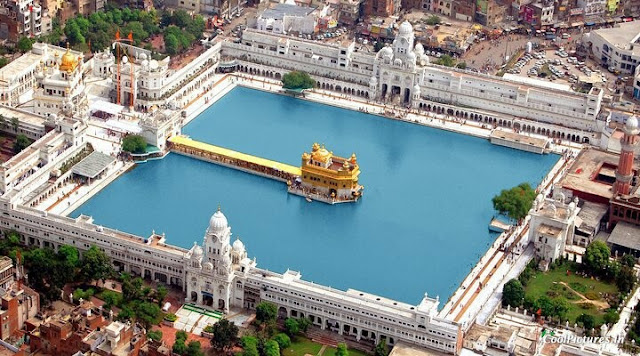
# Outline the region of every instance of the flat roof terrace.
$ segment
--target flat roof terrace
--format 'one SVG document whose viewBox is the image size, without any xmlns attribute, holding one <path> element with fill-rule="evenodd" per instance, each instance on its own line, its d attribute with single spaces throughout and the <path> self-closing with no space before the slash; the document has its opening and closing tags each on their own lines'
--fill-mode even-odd
<svg viewBox="0 0 640 356">
<path fill-rule="evenodd" d="M 612 196 L 612 185 L 597 179 L 601 172 L 608 176 L 612 167 L 614 171 L 618 164 L 619 156 L 615 154 L 594 149 L 589 149 L 582 151 L 559 184 L 564 188 L 577 192 L 581 192 L 595 199 L 588 199 L 583 196 L 586 200 L 596 200 L 593 202 L 599 202 L 606 203 Z M 639 165 L 634 161 L 634 170 L 638 171 Z"/>
</svg>

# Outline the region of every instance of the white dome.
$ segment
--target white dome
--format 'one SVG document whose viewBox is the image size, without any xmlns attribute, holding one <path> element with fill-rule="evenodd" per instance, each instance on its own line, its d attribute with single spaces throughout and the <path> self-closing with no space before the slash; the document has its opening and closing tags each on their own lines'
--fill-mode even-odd
<svg viewBox="0 0 640 356">
<path fill-rule="evenodd" d="M 403 65 L 402 64 L 402 60 L 398 58 L 397 57 L 394 61 L 394 65 L 399 66 Z"/>
<path fill-rule="evenodd" d="M 416 60 L 416 54 L 413 52 L 409 52 L 407 56 L 408 56 L 409 60 L 412 62 Z"/>
<path fill-rule="evenodd" d="M 204 265 L 204 269 L 207 270 L 213 270 L 213 264 L 210 262 L 206 262 Z"/>
<path fill-rule="evenodd" d="M 210 220 L 209 227 L 209 232 L 218 235 L 222 234 L 226 230 L 228 226 L 228 222 L 226 218 L 219 208 L 212 216 Z"/>
<path fill-rule="evenodd" d="M 387 56 L 391 56 L 393 55 L 393 51 L 390 47 L 386 46 L 380 50 L 380 52 L 381 56 L 385 57 Z"/>
<path fill-rule="evenodd" d="M 399 33 L 400 35 L 404 35 L 409 34 L 413 32 L 413 28 L 411 24 L 407 21 L 406 20 L 400 25 L 399 29 Z"/>
<path fill-rule="evenodd" d="M 194 260 L 200 260 L 202 257 L 204 252 L 202 248 L 198 245 L 195 243 L 194 242 L 194 246 L 192 249 L 192 254 L 191 258 Z"/>
<path fill-rule="evenodd" d="M 638 121 L 636 117 L 634 115 L 626 120 L 625 126 L 625 130 L 630 133 L 632 133 L 637 130 L 638 130 Z"/>
<path fill-rule="evenodd" d="M 147 55 L 145 53 L 141 53 L 139 57 L 139 59 L 144 60 L 148 59 L 147 58 Z"/>
<path fill-rule="evenodd" d="M 418 43 L 415 47 L 415 52 L 419 55 L 423 55 L 424 53 L 424 48 L 422 44 L 420 43 Z"/>
<path fill-rule="evenodd" d="M 377 82 L 377 78 L 374 76 L 372 76 L 370 80 L 370 84 L 376 84 Z"/>
<path fill-rule="evenodd" d="M 245 251 L 245 247 L 243 243 L 238 239 L 236 239 L 233 244 L 232 247 L 233 251 L 238 253 L 242 253 Z"/>
<path fill-rule="evenodd" d="M 416 84 L 413 89 L 414 91 L 414 93 L 419 93 L 421 90 L 419 85 L 417 84 Z"/>
</svg>

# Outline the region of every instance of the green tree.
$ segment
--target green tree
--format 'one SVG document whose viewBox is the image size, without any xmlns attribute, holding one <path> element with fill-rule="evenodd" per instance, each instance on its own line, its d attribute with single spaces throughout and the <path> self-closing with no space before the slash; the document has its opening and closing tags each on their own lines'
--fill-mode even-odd
<svg viewBox="0 0 640 356">
<path fill-rule="evenodd" d="M 462 69 L 466 69 L 467 67 L 467 66 L 466 62 L 462 61 L 464 62 L 459 62 L 456 64 L 456 68 Z"/>
<path fill-rule="evenodd" d="M 163 285 L 161 284 L 157 286 L 155 292 L 155 297 L 158 302 L 159 305 L 163 305 L 162 304 L 168 293 L 168 291 L 166 287 Z"/>
<path fill-rule="evenodd" d="M 16 154 L 20 152 L 29 146 L 32 142 L 25 135 L 21 134 L 18 134 L 14 142 L 13 146 L 13 150 Z"/>
<path fill-rule="evenodd" d="M 385 43 L 383 41 L 379 40 L 374 43 L 374 52 L 379 52 L 385 45 Z"/>
<path fill-rule="evenodd" d="M 290 337 L 286 334 L 282 333 L 279 333 L 273 337 L 273 340 L 277 342 L 281 351 L 285 349 L 291 345 L 291 341 Z"/>
<path fill-rule="evenodd" d="M 520 306 L 524 299 L 525 293 L 524 288 L 519 280 L 515 279 L 511 279 L 504 285 L 503 289 L 502 298 L 502 302 L 503 306 L 509 305 L 515 307 Z"/>
<path fill-rule="evenodd" d="M 625 254 L 621 259 L 621 263 L 629 267 L 634 267 L 635 263 L 636 265 L 636 260 L 637 260 L 635 256 L 630 254 Z"/>
<path fill-rule="evenodd" d="M 593 316 L 589 314 L 582 314 L 576 318 L 576 322 L 582 325 L 584 329 L 589 330 L 595 327 L 595 320 Z"/>
<path fill-rule="evenodd" d="M 431 15 L 426 21 L 427 24 L 432 26 L 437 25 L 441 23 L 441 18 L 435 15 Z"/>
<path fill-rule="evenodd" d="M 138 135 L 128 135 L 123 138 L 122 143 L 122 150 L 126 152 L 139 154 L 145 152 L 147 144 L 145 140 L 142 136 Z"/>
<path fill-rule="evenodd" d="M 349 354 L 347 347 L 348 346 L 344 343 L 339 343 L 337 346 L 336 353 L 335 351 L 335 356 L 348 356 Z"/>
<path fill-rule="evenodd" d="M 604 318 L 605 323 L 610 324 L 614 324 L 618 322 L 620 317 L 616 310 L 612 309 L 606 312 L 603 318 Z"/>
<path fill-rule="evenodd" d="M 11 124 L 11 126 L 16 133 L 17 133 L 19 126 L 20 122 L 18 118 L 15 117 L 10 120 Z"/>
<path fill-rule="evenodd" d="M 633 268 L 626 265 L 622 267 L 620 272 L 617 276 L 615 281 L 618 288 L 622 293 L 626 293 L 630 292 L 637 280 L 637 277 Z"/>
<path fill-rule="evenodd" d="M 299 318 L 301 319 L 297 319 L 298 326 L 300 330 L 304 333 L 306 333 L 308 329 L 312 324 L 311 320 L 308 318 Z"/>
<path fill-rule="evenodd" d="M 436 64 L 448 67 L 451 67 L 455 66 L 456 62 L 454 58 L 452 56 L 448 55 L 444 54 L 446 55 L 443 55 L 434 62 Z"/>
<path fill-rule="evenodd" d="M 388 356 L 390 351 L 386 343 L 386 339 L 382 339 L 376 346 L 374 351 L 374 355 L 377 356 Z"/>
<path fill-rule="evenodd" d="M 201 348 L 201 343 L 198 341 L 192 341 L 188 343 L 187 348 L 185 354 L 187 356 L 203 356 L 204 354 Z"/>
<path fill-rule="evenodd" d="M 570 308 L 571 307 L 569 303 L 566 299 L 562 297 L 558 297 L 552 301 L 553 307 L 553 314 L 561 319 L 565 319 Z"/>
<path fill-rule="evenodd" d="M 33 41 L 29 38 L 25 36 L 22 36 L 18 41 L 16 47 L 17 45 L 17 49 L 23 53 L 24 53 L 31 50 L 32 49 Z"/>
<path fill-rule="evenodd" d="M 264 347 L 263 350 L 264 356 L 280 356 L 280 350 L 277 342 L 273 340 L 269 340 L 264 343 Z"/>
<path fill-rule="evenodd" d="M 108 256 L 101 250 L 97 246 L 93 245 L 84 253 L 80 266 L 80 279 L 86 282 L 94 280 L 102 280 L 103 283 L 109 278 L 114 275 L 114 269 Z"/>
<path fill-rule="evenodd" d="M 531 208 L 536 195 L 535 190 L 527 183 L 522 183 L 516 187 L 506 190 L 502 190 L 500 194 L 495 196 L 492 200 L 493 205 L 495 210 L 508 216 L 514 220 L 519 220 L 525 217 Z"/>
<path fill-rule="evenodd" d="M 238 334 L 239 330 L 237 326 L 233 323 L 226 319 L 221 319 L 220 321 L 213 325 L 213 337 L 211 340 L 211 345 L 213 349 L 217 351 L 222 352 L 234 345 L 238 338 Z"/>
<path fill-rule="evenodd" d="M 143 284 L 143 280 L 138 277 L 133 279 L 129 274 L 123 273 L 121 276 L 123 298 L 125 302 L 133 301 L 134 300 L 138 300 L 142 298 L 142 294 L 141 289 Z"/>
<path fill-rule="evenodd" d="M 550 298 L 545 295 L 541 295 L 536 301 L 537 306 L 540 310 L 541 308 L 542 315 L 547 316 L 553 316 L 555 312 L 555 307 L 553 303 Z"/>
<path fill-rule="evenodd" d="M 283 88 L 288 89 L 305 89 L 314 88 L 316 83 L 314 79 L 310 77 L 308 73 L 299 71 L 293 71 L 285 74 L 282 78 Z"/>
<path fill-rule="evenodd" d="M 77 272 L 76 270 L 79 264 L 79 253 L 76 247 L 68 245 L 63 245 L 58 249 L 57 256 L 57 262 L 55 268 L 57 273 L 62 277 L 61 286 L 69 282 L 73 281 Z"/>
<path fill-rule="evenodd" d="M 258 348 L 258 340 L 256 337 L 250 336 L 245 336 L 241 338 L 241 345 L 244 351 L 243 350 L 242 356 L 259 356 Z"/>
<path fill-rule="evenodd" d="M 144 301 L 143 302 L 135 303 L 137 304 L 134 310 L 137 321 L 144 325 L 145 329 L 150 329 L 151 326 L 159 322 L 159 317 L 161 312 L 160 308 L 157 304 Z"/>
<path fill-rule="evenodd" d="M 256 319 L 259 323 L 264 324 L 270 324 L 275 322 L 277 317 L 277 308 L 276 304 L 267 301 L 263 301 L 258 303 L 256 307 Z"/>
<path fill-rule="evenodd" d="M 180 339 L 184 342 L 188 338 L 188 334 L 185 331 L 181 330 L 177 330 L 175 334 L 175 338 L 176 340 Z"/>
<path fill-rule="evenodd" d="M 0 57 L 0 68 L 4 67 L 5 66 L 9 63 L 9 60 L 8 59 L 4 57 Z"/>
<path fill-rule="evenodd" d="M 160 341 L 162 338 L 163 334 L 161 330 L 149 330 L 146 335 L 148 339 L 150 339 L 156 341 Z"/>
<path fill-rule="evenodd" d="M 596 240 L 589 244 L 586 249 L 585 256 L 585 264 L 588 269 L 594 272 L 600 272 L 605 269 L 609 262 L 610 251 L 607 245 L 602 241 Z"/>
<path fill-rule="evenodd" d="M 177 354 L 182 355 L 186 353 L 187 349 L 187 347 L 185 343 L 185 340 L 179 339 L 181 340 L 176 339 L 172 347 L 172 351 Z"/>
<path fill-rule="evenodd" d="M 294 318 L 287 318 L 285 321 L 285 329 L 287 334 L 292 337 L 296 335 L 300 330 L 298 321 Z"/>
</svg>

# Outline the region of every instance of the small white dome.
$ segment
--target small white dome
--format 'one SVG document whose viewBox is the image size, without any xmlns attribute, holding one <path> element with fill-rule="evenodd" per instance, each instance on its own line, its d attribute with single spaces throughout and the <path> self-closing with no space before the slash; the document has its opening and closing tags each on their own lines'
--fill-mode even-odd
<svg viewBox="0 0 640 356">
<path fill-rule="evenodd" d="M 414 93 L 419 93 L 421 90 L 419 84 L 416 84 L 413 89 L 414 91 Z"/>
<path fill-rule="evenodd" d="M 576 204 L 573 202 L 571 202 L 568 207 L 571 212 L 573 212 L 576 208 Z"/>
<path fill-rule="evenodd" d="M 378 82 L 376 77 L 374 76 L 372 76 L 370 80 L 370 84 L 376 84 Z"/>
<path fill-rule="evenodd" d="M 399 66 L 403 65 L 402 64 L 402 60 L 398 58 L 397 57 L 394 61 L 394 65 Z"/>
<path fill-rule="evenodd" d="M 408 56 L 410 62 L 414 62 L 416 59 L 416 54 L 413 52 L 409 52 L 407 56 Z"/>
<path fill-rule="evenodd" d="M 148 60 L 144 59 L 143 59 L 141 63 L 141 64 L 143 67 L 147 67 L 149 63 Z"/>
<path fill-rule="evenodd" d="M 141 53 L 139 56 L 139 59 L 144 60 L 148 59 L 147 58 L 147 55 L 145 53 Z"/>
<path fill-rule="evenodd" d="M 238 239 L 236 239 L 233 244 L 232 247 L 233 251 L 238 253 L 242 253 L 245 251 L 245 247 L 243 243 Z"/>
<path fill-rule="evenodd" d="M 151 70 L 154 70 L 158 68 L 159 66 L 158 61 L 156 60 L 151 60 L 149 65 Z"/>
<path fill-rule="evenodd" d="M 399 34 L 402 35 L 411 34 L 409 33 L 413 32 L 413 28 L 411 24 L 407 21 L 406 20 L 400 25 L 399 30 Z"/>
<path fill-rule="evenodd" d="M 213 264 L 210 262 L 206 262 L 204 265 L 204 269 L 207 270 L 213 270 Z"/>
<path fill-rule="evenodd" d="M 634 131 L 638 130 L 638 121 L 636 117 L 634 115 L 626 120 L 625 127 L 626 131 L 630 133 L 631 133 Z"/>
<path fill-rule="evenodd" d="M 393 51 L 390 47 L 386 46 L 380 50 L 380 52 L 381 56 L 385 57 L 387 56 L 391 56 L 393 55 Z"/>
<path fill-rule="evenodd" d="M 424 48 L 422 44 L 420 43 L 418 43 L 415 47 L 415 52 L 419 55 L 423 55 L 424 53 Z"/>
<path fill-rule="evenodd" d="M 209 227 L 209 232 L 217 235 L 221 235 L 228 227 L 228 222 L 226 218 L 219 208 L 212 216 L 210 220 Z"/>
<path fill-rule="evenodd" d="M 203 250 L 197 243 L 194 243 L 194 245 L 192 249 L 192 253 L 191 258 L 194 260 L 200 260 L 203 256 L 204 251 Z"/>
</svg>

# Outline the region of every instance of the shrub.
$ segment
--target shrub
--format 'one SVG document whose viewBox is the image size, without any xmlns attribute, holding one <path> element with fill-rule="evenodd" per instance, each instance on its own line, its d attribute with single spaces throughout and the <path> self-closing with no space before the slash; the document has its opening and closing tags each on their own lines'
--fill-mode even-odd
<svg viewBox="0 0 640 356">
<path fill-rule="evenodd" d="M 142 136 L 138 135 L 128 135 L 123 138 L 122 145 L 122 150 L 126 152 L 139 154 L 140 153 L 144 153 L 146 149 L 146 145 L 147 145 L 145 140 Z"/>
<path fill-rule="evenodd" d="M 177 316 L 174 314 L 170 313 L 165 315 L 164 320 L 171 322 L 175 322 L 177 320 Z"/>
<path fill-rule="evenodd" d="M 277 342 L 279 346 L 280 350 L 283 350 L 291 345 L 291 341 L 288 335 L 287 335 L 283 333 L 279 333 L 273 337 L 273 340 Z"/>
<path fill-rule="evenodd" d="M 80 299 L 87 300 L 91 298 L 95 293 L 95 289 L 93 288 L 89 288 L 85 291 L 80 288 L 77 288 L 73 293 L 73 297 L 74 301 L 79 301 Z"/>
<path fill-rule="evenodd" d="M 585 297 L 590 300 L 596 300 L 600 299 L 599 295 L 595 292 L 590 291 L 590 292 L 585 293 Z"/>
<path fill-rule="evenodd" d="M 593 303 L 585 302 L 581 302 L 583 303 L 578 303 L 581 309 L 587 310 L 591 310 L 596 309 L 596 307 Z"/>
<path fill-rule="evenodd" d="M 210 324 L 206 326 L 203 330 L 205 332 L 209 333 L 213 333 L 214 327 L 213 329 L 213 325 Z"/>
</svg>

